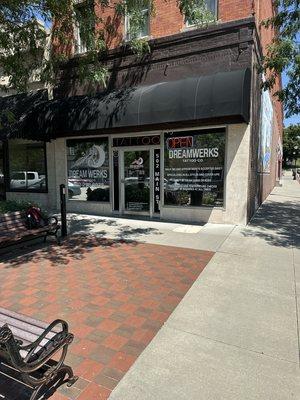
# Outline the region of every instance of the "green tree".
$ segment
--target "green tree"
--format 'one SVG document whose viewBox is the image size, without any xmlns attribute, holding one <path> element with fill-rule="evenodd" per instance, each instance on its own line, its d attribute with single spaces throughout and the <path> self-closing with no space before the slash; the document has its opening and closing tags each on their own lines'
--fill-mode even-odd
<svg viewBox="0 0 300 400">
<path fill-rule="evenodd" d="M 264 88 L 274 88 L 277 79 L 284 71 L 288 74 L 289 81 L 286 87 L 276 93 L 280 101 L 283 101 L 284 106 L 287 117 L 300 113 L 300 22 L 300 0 L 274 0 L 274 8 L 279 11 L 271 17 L 262 22 L 262 25 L 270 29 L 274 29 L 275 36 L 272 42 L 267 49 L 267 53 L 264 58 L 263 70 L 266 74 L 267 79 L 264 84 Z"/>
<path fill-rule="evenodd" d="M 284 129 L 283 142 L 283 152 L 284 166 L 288 165 L 288 162 L 292 162 L 300 157 L 300 124 L 296 124 L 298 125 L 292 125 Z"/>
<path fill-rule="evenodd" d="M 80 33 L 88 48 L 87 52 L 84 57 L 78 58 L 78 75 L 81 80 L 93 80 L 105 84 L 108 77 L 108 71 L 101 61 L 101 55 L 105 53 L 108 47 L 108 38 L 115 28 L 112 24 L 108 24 L 100 17 L 95 15 L 94 0 L 85 0 L 84 3 L 91 6 L 77 8 L 76 4 L 81 2 L 69 0 L 1 0 L 0 5 L 0 70 L 2 75 L 9 76 L 9 87 L 19 92 L 26 92 L 33 71 L 39 71 L 39 77 L 42 83 L 53 85 L 62 63 L 67 61 L 70 56 L 74 33 L 74 26 L 80 23 Z M 114 9 L 116 17 L 122 18 L 126 13 L 130 15 L 130 43 L 133 50 L 138 54 L 149 51 L 148 41 L 138 38 L 138 30 L 144 23 L 143 9 L 149 6 L 150 13 L 155 13 L 154 0 L 97 0 L 102 7 Z M 189 21 L 199 26 L 204 26 L 213 20 L 213 14 L 207 9 L 206 0 L 178 0 L 177 5 Z M 59 44 L 59 52 L 56 46 L 52 46 L 44 58 L 41 52 L 50 38 L 50 43 Z M 39 21 L 43 21 L 49 28 L 49 33 Z M 99 27 L 95 33 L 95 26 Z"/>
</svg>

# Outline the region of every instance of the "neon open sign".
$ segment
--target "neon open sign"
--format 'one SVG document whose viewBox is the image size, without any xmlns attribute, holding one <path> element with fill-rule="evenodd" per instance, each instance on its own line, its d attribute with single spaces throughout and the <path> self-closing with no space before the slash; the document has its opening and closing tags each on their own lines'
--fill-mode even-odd
<svg viewBox="0 0 300 400">
<path fill-rule="evenodd" d="M 194 140 L 193 136 L 186 136 L 182 137 L 171 137 L 167 139 L 167 145 L 168 149 L 175 149 L 192 148 L 194 144 Z"/>
</svg>

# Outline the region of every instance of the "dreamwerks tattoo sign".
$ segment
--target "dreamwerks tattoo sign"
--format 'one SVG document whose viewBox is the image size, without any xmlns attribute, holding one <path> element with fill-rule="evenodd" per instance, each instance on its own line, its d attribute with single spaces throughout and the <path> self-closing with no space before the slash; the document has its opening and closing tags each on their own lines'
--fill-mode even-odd
<svg viewBox="0 0 300 400">
<path fill-rule="evenodd" d="M 107 202 L 109 201 L 109 165 L 108 142 L 108 138 L 89 139 L 73 139 L 67 140 L 67 144 L 68 154 L 67 158 L 68 172 L 68 185 L 69 199 L 78 200 L 98 201 Z"/>
<path fill-rule="evenodd" d="M 193 206 L 223 206 L 223 200 L 224 175 L 225 153 L 225 129 L 216 129 L 212 130 L 205 130 L 174 132 L 165 133 L 164 186 L 164 205 Z"/>
</svg>

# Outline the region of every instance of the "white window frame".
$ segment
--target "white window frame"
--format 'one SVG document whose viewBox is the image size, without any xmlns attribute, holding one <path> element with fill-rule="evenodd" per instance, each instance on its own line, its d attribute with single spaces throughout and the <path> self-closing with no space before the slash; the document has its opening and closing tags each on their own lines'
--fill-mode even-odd
<svg viewBox="0 0 300 400">
<path fill-rule="evenodd" d="M 83 54 L 87 52 L 88 51 L 87 46 L 87 44 L 83 42 L 83 41 L 80 34 L 80 22 L 79 24 L 77 20 L 77 24 L 76 21 L 73 28 L 74 44 L 74 54 L 77 55 Z M 79 7 L 83 7 L 87 4 L 86 0 L 73 0 L 73 4 L 75 8 L 77 6 Z"/>
<path fill-rule="evenodd" d="M 131 40 L 130 35 L 130 14 L 126 13 L 125 15 L 124 32 L 125 41 L 129 41 Z M 142 39 L 149 38 L 150 36 L 150 8 L 148 5 L 148 7 L 141 10 L 141 12 L 145 14 L 147 13 L 148 14 L 147 23 L 147 29 L 148 33 L 146 35 L 142 35 L 142 34 L 137 37 L 138 39 Z"/>
<path fill-rule="evenodd" d="M 82 40 L 80 33 L 80 28 L 79 24 L 75 23 L 74 28 L 74 52 L 76 55 L 81 54 L 83 54 L 87 52 L 87 47 L 85 43 Z"/>
<path fill-rule="evenodd" d="M 185 27 L 188 28 L 193 28 L 197 26 L 196 24 L 192 24 L 188 21 L 189 20 L 185 18 Z M 214 0 L 215 4 L 215 12 L 214 14 L 216 19 L 218 18 L 218 0 Z M 214 22 L 214 20 L 211 20 L 210 23 Z M 213 14 L 213 13 L 211 10 L 212 14 Z"/>
</svg>

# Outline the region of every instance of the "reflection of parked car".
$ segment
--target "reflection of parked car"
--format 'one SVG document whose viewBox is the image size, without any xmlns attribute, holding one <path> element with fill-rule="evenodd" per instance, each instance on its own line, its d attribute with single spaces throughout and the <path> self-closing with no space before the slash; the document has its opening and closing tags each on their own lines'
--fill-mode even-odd
<svg viewBox="0 0 300 400">
<path fill-rule="evenodd" d="M 39 184 L 43 177 L 39 176 L 38 172 L 32 171 L 20 171 L 13 173 L 11 176 L 10 185 L 12 189 L 23 189 L 32 187 L 32 185 Z"/>
<path fill-rule="evenodd" d="M 93 185 L 94 181 L 92 179 L 78 178 L 70 178 L 69 177 L 68 182 L 80 187 L 89 187 Z"/>
<path fill-rule="evenodd" d="M 46 180 L 47 179 L 43 178 L 38 181 L 34 183 L 29 185 L 28 183 L 28 190 L 45 190 L 46 188 Z"/>
<path fill-rule="evenodd" d="M 68 194 L 70 198 L 81 194 L 81 190 L 80 186 L 75 184 L 71 182 L 68 182 Z M 28 185 L 28 190 L 45 190 L 46 188 L 46 179 L 44 178 L 39 181 L 34 183 L 29 186 Z"/>
<path fill-rule="evenodd" d="M 139 181 L 137 176 L 134 176 L 130 177 L 126 177 L 125 180 L 126 185 L 134 185 L 138 183 Z"/>
<path fill-rule="evenodd" d="M 70 181 L 68 181 L 68 194 L 69 198 L 74 197 L 72 196 L 77 196 L 81 194 L 81 189 L 80 185 L 74 183 Z"/>
</svg>

